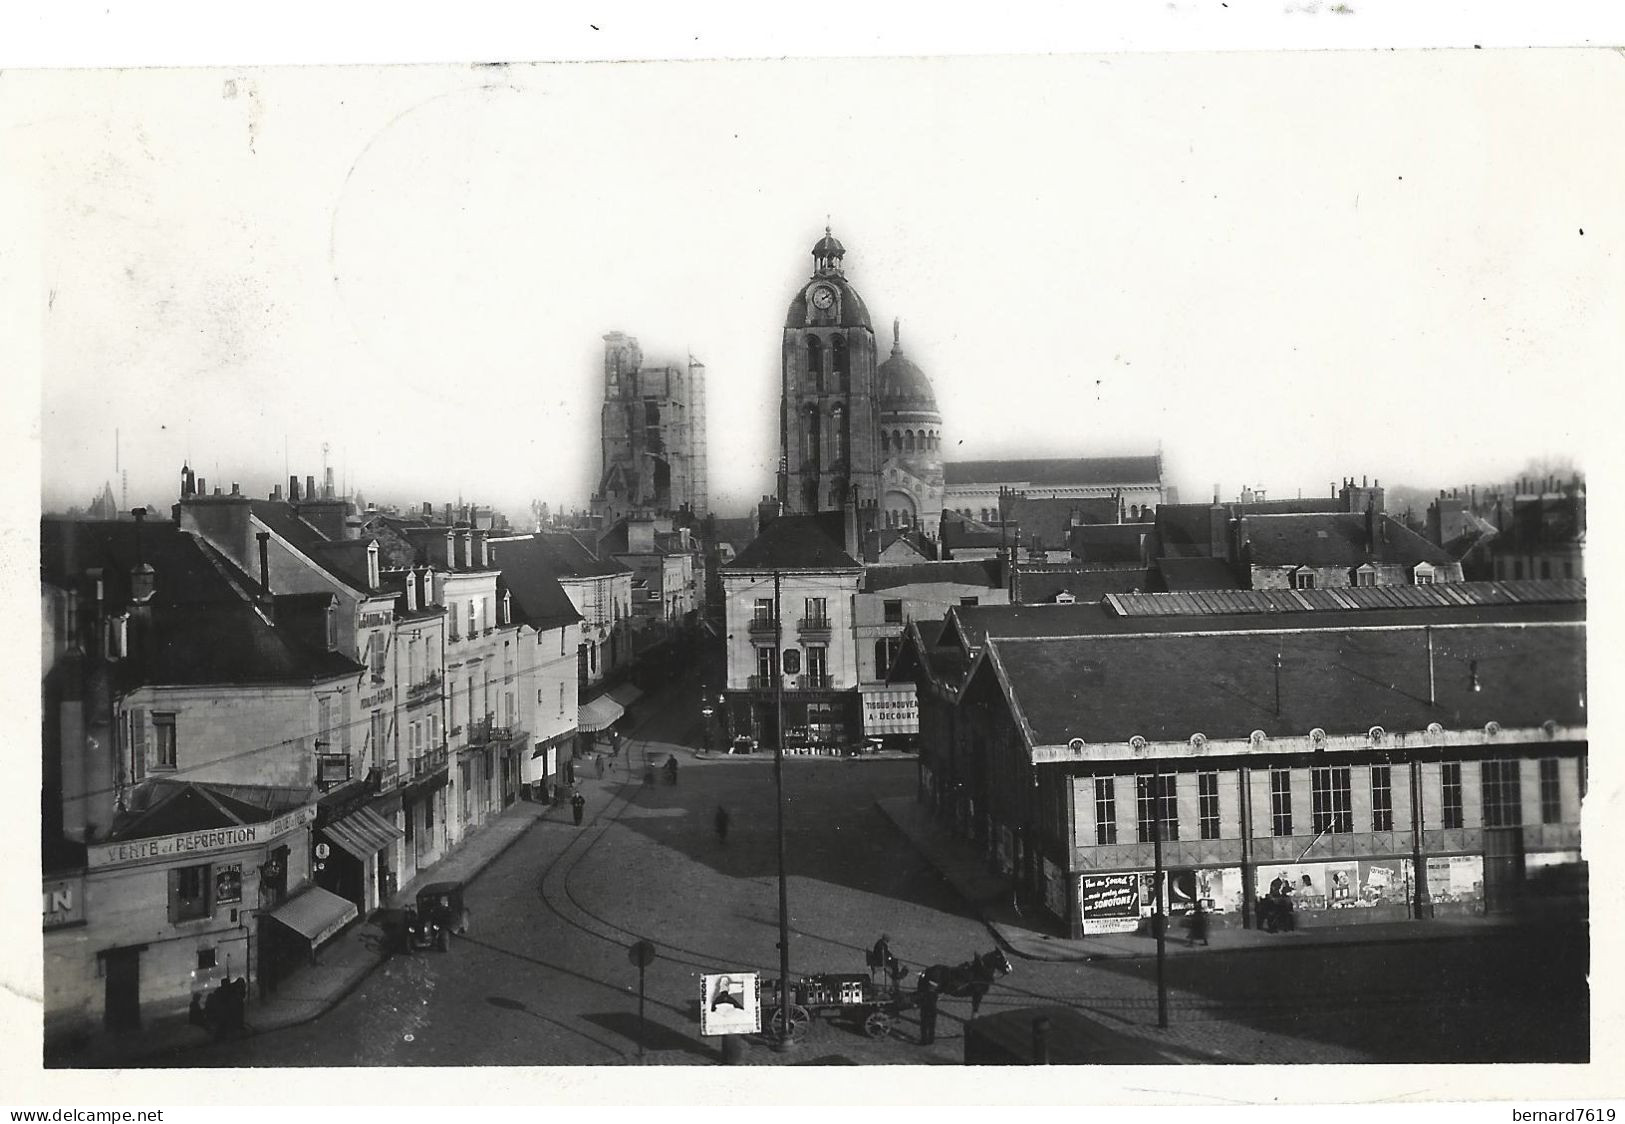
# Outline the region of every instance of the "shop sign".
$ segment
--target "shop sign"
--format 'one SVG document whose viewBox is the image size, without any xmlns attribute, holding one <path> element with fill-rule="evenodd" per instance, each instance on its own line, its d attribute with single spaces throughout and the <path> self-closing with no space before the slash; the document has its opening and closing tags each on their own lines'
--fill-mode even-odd
<svg viewBox="0 0 1625 1124">
<path fill-rule="evenodd" d="M 865 734 L 917 734 L 919 730 L 918 703 L 916 691 L 912 688 L 907 689 L 867 692 L 862 695 Z"/>
<path fill-rule="evenodd" d="M 307 806 L 264 823 L 210 829 L 174 835 L 124 841 L 91 847 L 87 865 L 94 869 L 168 859 L 267 844 L 313 821 L 316 815 L 315 806 Z"/>
<path fill-rule="evenodd" d="M 387 626 L 393 622 L 393 613 L 389 610 L 370 611 L 360 614 L 359 627 L 368 628 Z"/>
<path fill-rule="evenodd" d="M 228 904 L 240 902 L 242 898 L 242 869 L 240 863 L 218 867 L 215 871 L 215 890 L 214 899 L 217 904 Z"/>
<path fill-rule="evenodd" d="M 83 923 L 85 919 L 83 905 L 83 880 L 80 876 L 71 878 L 48 880 L 43 883 L 43 929 L 49 930 Z"/>
<path fill-rule="evenodd" d="M 1081 876 L 1080 899 L 1083 931 L 1087 934 L 1133 932 L 1137 930 L 1140 918 L 1140 876 L 1137 872 L 1099 875 L 1085 875 Z"/>
<path fill-rule="evenodd" d="M 760 978 L 758 973 L 732 972 L 702 976 L 700 1009 L 701 1035 L 750 1034 L 759 1033 L 761 1029 Z"/>
</svg>

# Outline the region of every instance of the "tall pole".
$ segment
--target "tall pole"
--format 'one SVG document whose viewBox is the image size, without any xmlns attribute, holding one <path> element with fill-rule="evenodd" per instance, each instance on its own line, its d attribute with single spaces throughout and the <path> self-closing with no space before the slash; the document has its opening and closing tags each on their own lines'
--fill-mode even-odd
<svg viewBox="0 0 1625 1124">
<path fill-rule="evenodd" d="M 792 1044 L 791 993 L 784 811 L 783 765 L 784 753 L 784 704 L 782 664 L 783 634 L 781 603 L 781 573 L 774 571 L 774 608 L 775 646 L 771 662 L 774 680 L 776 714 L 775 763 L 779 913 L 779 937 L 782 1034 L 778 1038 L 776 1049 L 787 1050 Z"/>
<path fill-rule="evenodd" d="M 1156 938 L 1156 963 L 1158 1022 L 1160 1028 L 1168 1028 L 1167 992 L 1165 971 L 1166 955 L 1166 916 L 1163 887 L 1164 876 L 1162 840 L 1163 792 L 1163 778 L 1160 772 L 1153 774 L 1154 791 L 1153 800 L 1154 882 Z"/>
<path fill-rule="evenodd" d="M 639 1030 L 639 1047 L 638 1052 L 640 1060 L 645 1056 L 646 1027 L 645 1016 L 645 982 L 646 966 L 640 959 L 639 966 L 639 1001 L 638 1008 Z"/>
</svg>

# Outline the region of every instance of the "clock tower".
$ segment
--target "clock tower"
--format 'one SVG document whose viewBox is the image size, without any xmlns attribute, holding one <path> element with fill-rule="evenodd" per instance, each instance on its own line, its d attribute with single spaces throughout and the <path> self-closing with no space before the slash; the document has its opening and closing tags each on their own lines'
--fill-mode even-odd
<svg viewBox="0 0 1625 1124">
<path fill-rule="evenodd" d="M 845 249 L 827 228 L 813 249 L 814 271 L 790 303 L 783 336 L 781 399 L 781 455 L 778 482 L 780 499 L 788 512 L 801 513 L 854 509 L 859 536 L 876 526 L 881 480 L 875 341 L 867 308 L 845 277 L 842 265 Z"/>
</svg>

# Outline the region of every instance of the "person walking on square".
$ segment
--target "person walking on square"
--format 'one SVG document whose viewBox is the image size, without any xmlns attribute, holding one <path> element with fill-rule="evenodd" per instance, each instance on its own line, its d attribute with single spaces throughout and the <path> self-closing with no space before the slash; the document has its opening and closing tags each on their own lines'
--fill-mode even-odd
<svg viewBox="0 0 1625 1124">
<path fill-rule="evenodd" d="M 583 822 L 585 804 L 586 802 L 584 796 L 578 792 L 571 797 L 571 803 L 574 822 L 577 827 L 581 826 Z"/>
<path fill-rule="evenodd" d="M 920 1016 L 920 1045 L 930 1045 L 934 1043 L 936 1029 L 938 998 L 937 989 L 929 980 L 922 977 L 921 983 L 918 989 L 918 1000 Z"/>
<path fill-rule="evenodd" d="M 1195 903 L 1189 919 L 1189 940 L 1192 945 L 1199 943 L 1205 947 L 1209 945 L 1208 932 L 1208 917 L 1202 901 L 1199 897 Z"/>
<path fill-rule="evenodd" d="M 595 765 L 598 778 L 602 779 L 605 774 L 604 756 L 595 754 Z"/>
<path fill-rule="evenodd" d="M 730 821 L 730 814 L 724 806 L 719 805 L 716 811 L 714 819 L 715 830 L 720 843 L 726 844 Z"/>
</svg>

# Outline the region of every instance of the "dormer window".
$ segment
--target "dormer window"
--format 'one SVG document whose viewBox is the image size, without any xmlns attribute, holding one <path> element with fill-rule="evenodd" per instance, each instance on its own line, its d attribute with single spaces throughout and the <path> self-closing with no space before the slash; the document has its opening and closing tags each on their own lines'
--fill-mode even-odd
<svg viewBox="0 0 1625 1124">
<path fill-rule="evenodd" d="M 500 623 L 506 625 L 511 624 L 511 596 L 510 592 L 505 590 L 502 595 L 500 606 Z"/>
<path fill-rule="evenodd" d="M 1418 585 L 1431 585 L 1435 583 L 1435 569 L 1430 563 L 1420 562 L 1413 570 L 1413 584 Z"/>
<path fill-rule="evenodd" d="M 338 627 L 336 605 L 331 601 L 326 609 L 325 624 L 326 643 L 329 650 L 336 650 L 338 646 Z"/>
<path fill-rule="evenodd" d="M 1291 574 L 1292 588 L 1296 590 L 1311 590 L 1317 588 L 1317 575 L 1313 570 L 1305 569 L 1298 569 Z"/>
<path fill-rule="evenodd" d="M 1352 576 L 1354 587 L 1372 587 L 1377 585 L 1377 570 L 1372 564 L 1367 563 L 1354 570 Z"/>
<path fill-rule="evenodd" d="M 126 657 L 128 653 L 128 614 L 122 614 L 109 618 L 107 627 L 105 658 L 109 660 L 118 660 Z"/>
<path fill-rule="evenodd" d="M 379 548 L 376 540 L 371 540 L 367 546 L 367 574 L 368 588 L 372 590 L 378 589 L 380 584 L 379 553 Z"/>
<path fill-rule="evenodd" d="M 415 611 L 418 607 L 417 603 L 418 575 L 413 571 L 409 570 L 406 575 L 405 588 L 405 604 L 408 611 Z"/>
</svg>

